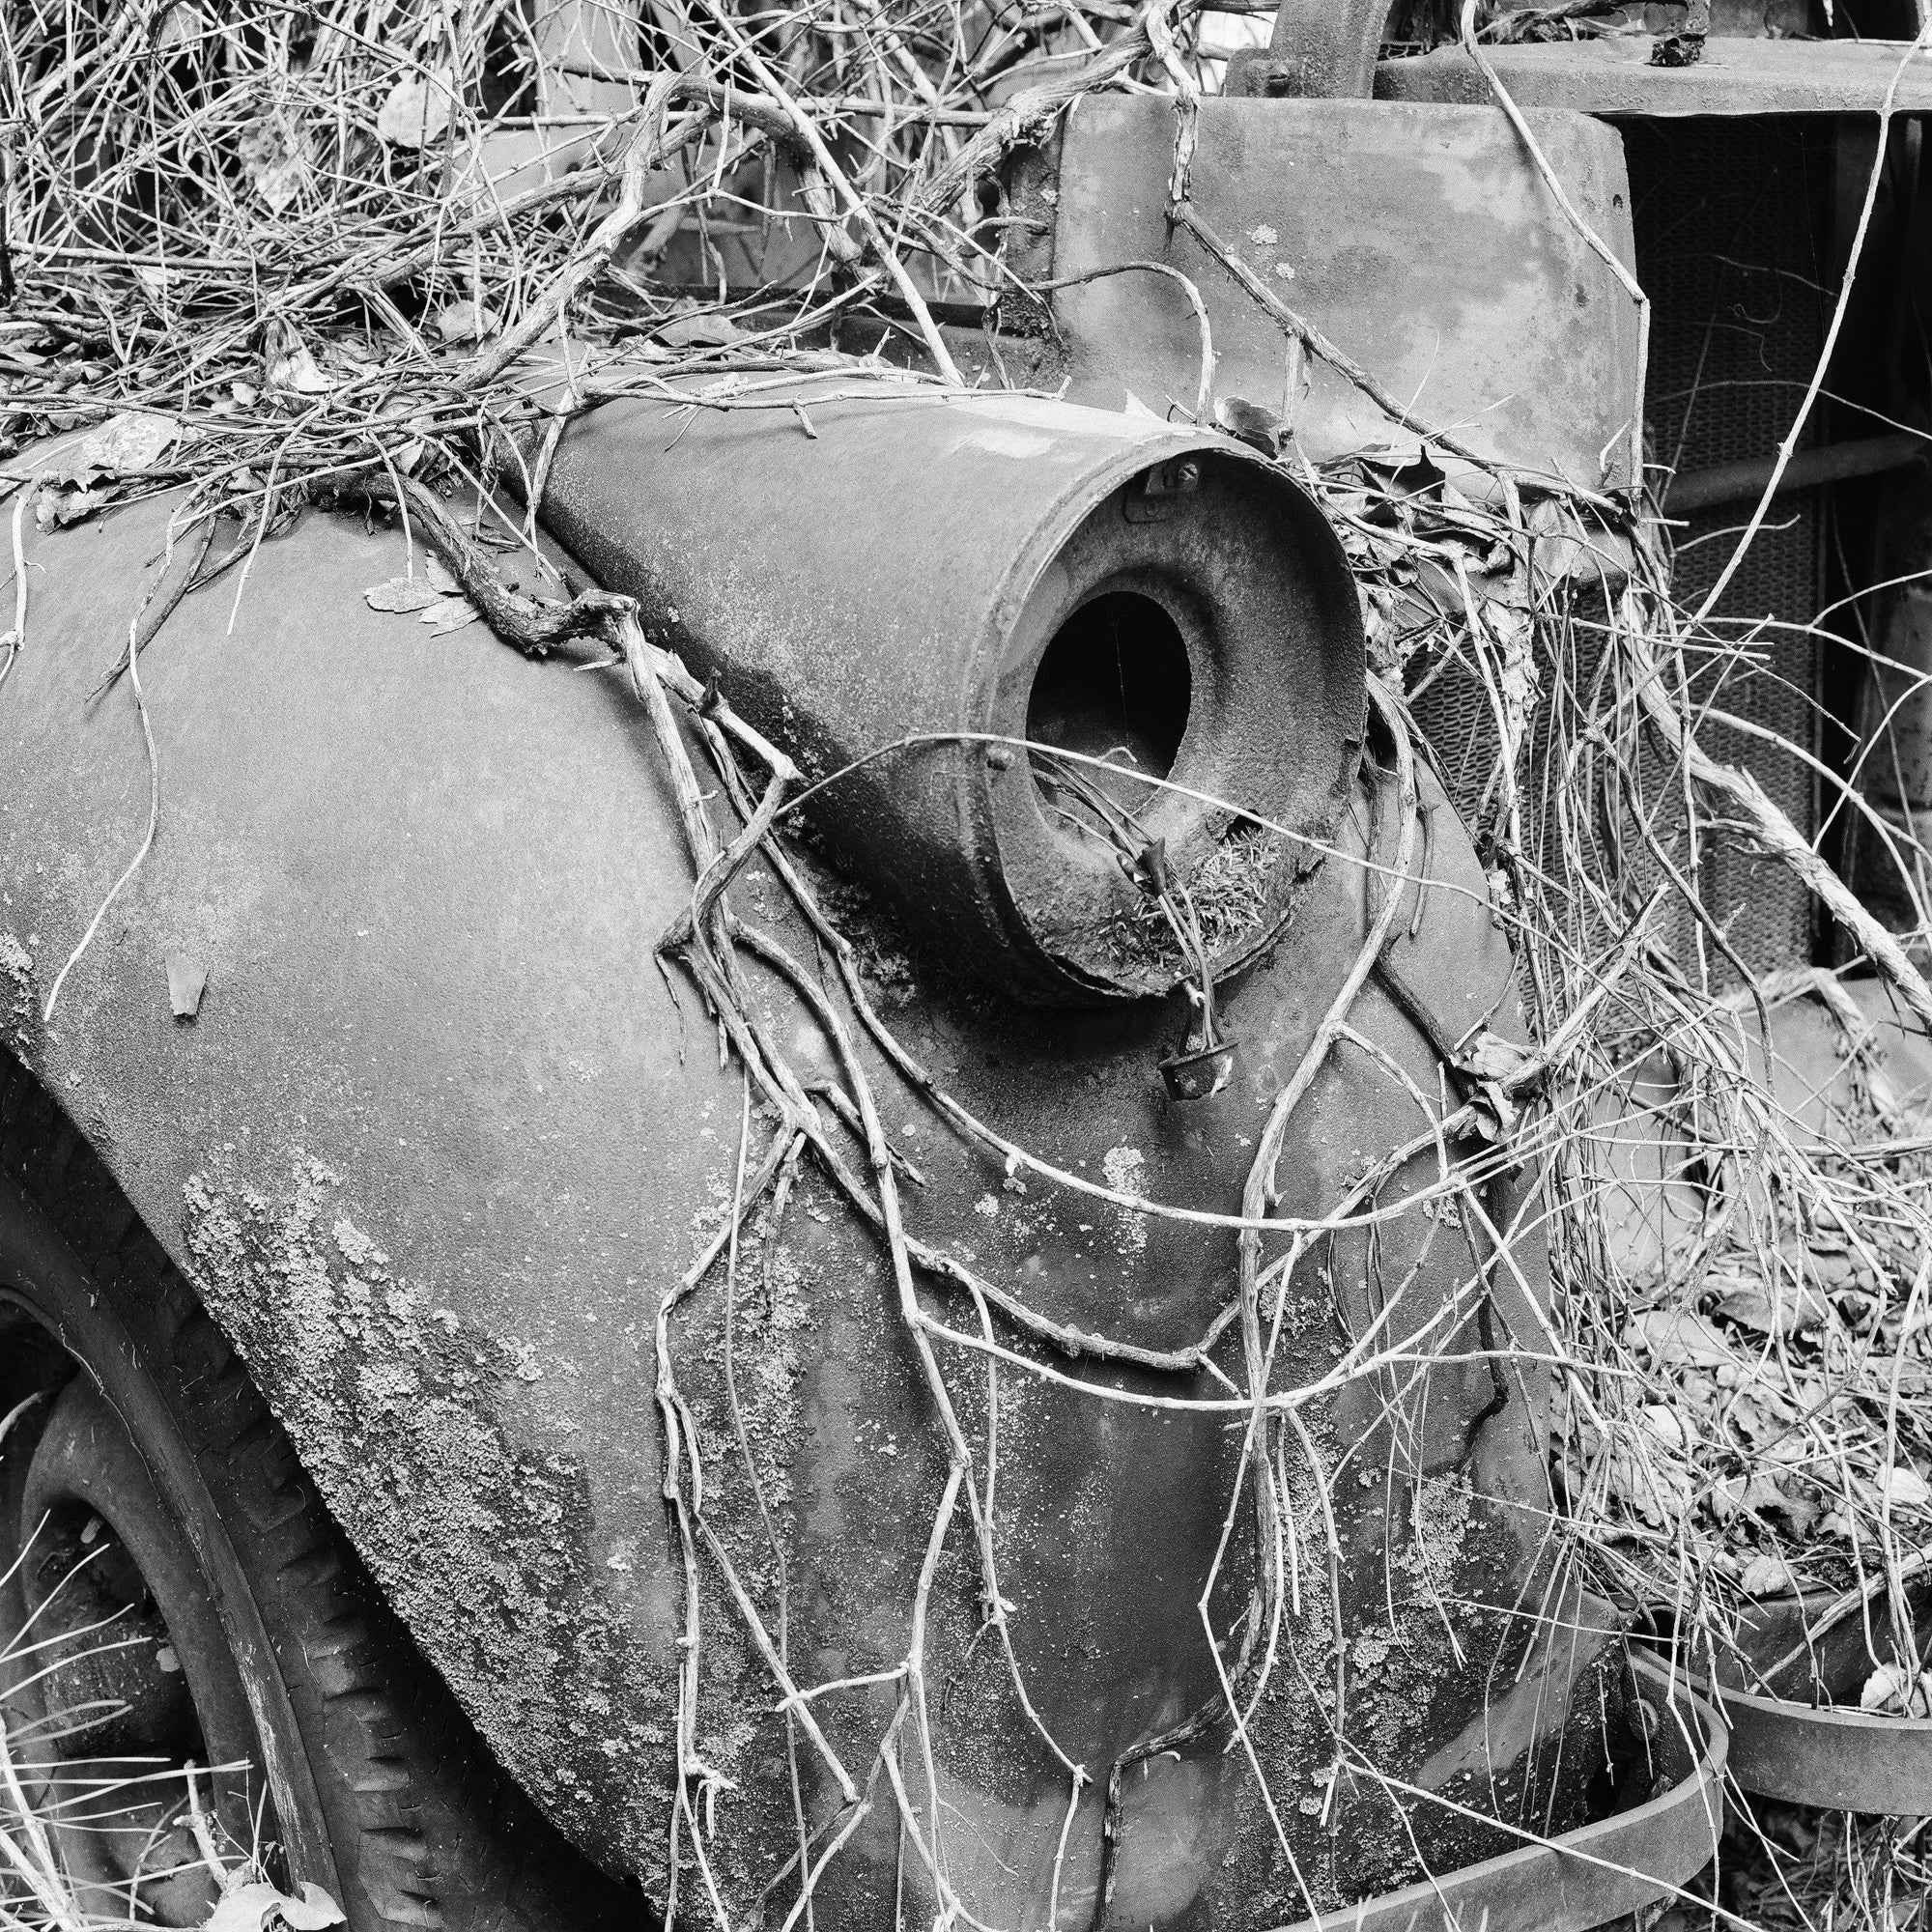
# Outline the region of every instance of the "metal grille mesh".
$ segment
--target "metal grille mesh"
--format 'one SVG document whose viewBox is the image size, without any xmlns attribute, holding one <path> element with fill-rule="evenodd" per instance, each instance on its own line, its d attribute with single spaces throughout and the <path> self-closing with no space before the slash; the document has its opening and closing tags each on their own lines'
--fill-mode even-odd
<svg viewBox="0 0 1932 1932">
<path fill-rule="evenodd" d="M 1658 460 L 1685 472 L 1771 455 L 1792 424 L 1823 342 L 1829 260 L 1830 133 L 1809 121 L 1741 119 L 1635 127 L 1628 135 L 1641 277 L 1655 303 L 1648 415 Z M 1755 724 L 1814 754 L 1817 749 L 1817 652 L 1814 639 L 1776 626 L 1812 623 L 1823 596 L 1823 509 L 1816 491 L 1779 499 L 1715 613 L 1717 634 L 1735 655 L 1711 650 L 1690 666 L 1692 699 Z M 1719 838 L 1703 867 L 1703 898 L 1754 971 L 1809 960 L 1812 945 L 1811 903 L 1789 870 Z M 1746 766 L 1807 837 L 1817 826 L 1816 779 L 1801 758 L 1738 730 L 1708 724 L 1700 734 L 1715 757 Z M 1748 505 L 1701 513 L 1678 533 L 1677 594 L 1681 603 L 1698 604 L 1731 554 Z"/>
<path fill-rule="evenodd" d="M 1654 461 L 1690 472 L 1732 461 L 1769 457 L 1790 426 L 1822 343 L 1827 312 L 1830 133 L 1801 120 L 1736 120 L 1636 124 L 1626 127 L 1640 276 L 1654 302 L 1647 414 Z M 1780 498 L 1713 616 L 1726 649 L 1703 651 L 1689 667 L 1695 702 L 1742 718 L 1815 753 L 1817 668 L 1813 639 L 1777 627 L 1811 623 L 1821 603 L 1823 510 L 1815 492 Z M 1813 922 L 1806 896 L 1785 868 L 1719 833 L 1702 846 L 1702 895 L 1742 957 L 1756 972 L 1809 960 Z M 1435 674 L 1415 701 L 1416 715 L 1463 814 L 1478 823 L 1497 744 L 1489 697 L 1472 668 L 1453 662 L 1416 667 L 1419 679 Z M 1803 759 L 1747 732 L 1706 722 L 1699 736 L 1716 757 L 1746 766 L 1807 836 L 1817 825 L 1816 782 Z M 1747 508 L 1708 511 L 1678 531 L 1677 598 L 1694 609 L 1729 556 Z M 1658 764 L 1644 774 L 1644 790 L 1666 849 L 1683 844 L 1675 780 Z M 1571 664 L 1543 668 L 1546 690 L 1564 684 L 1572 696 L 1596 673 L 1588 641 L 1579 636 Z M 1547 734 L 1537 734 L 1522 781 L 1533 796 Z M 1690 939 L 1687 914 L 1666 936 L 1681 950 Z M 1532 864 L 1548 844 L 1531 824 Z"/>
</svg>

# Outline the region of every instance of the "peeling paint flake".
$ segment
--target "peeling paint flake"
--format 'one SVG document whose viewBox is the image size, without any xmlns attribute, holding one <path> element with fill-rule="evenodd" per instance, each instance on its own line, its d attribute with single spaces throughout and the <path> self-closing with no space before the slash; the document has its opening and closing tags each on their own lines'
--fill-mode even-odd
<svg viewBox="0 0 1932 1932">
<path fill-rule="evenodd" d="M 1145 1198 L 1145 1156 L 1137 1148 L 1122 1145 L 1108 1150 L 1101 1163 L 1106 1186 L 1118 1194 Z M 1146 1214 L 1118 1207 L 1114 1209 L 1123 1254 L 1139 1254 L 1146 1249 L 1149 1237 Z"/>
</svg>

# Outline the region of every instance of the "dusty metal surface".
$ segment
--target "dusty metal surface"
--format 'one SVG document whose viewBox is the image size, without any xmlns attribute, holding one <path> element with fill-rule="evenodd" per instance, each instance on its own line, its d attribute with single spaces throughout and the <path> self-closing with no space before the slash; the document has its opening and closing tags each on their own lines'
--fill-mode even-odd
<svg viewBox="0 0 1932 1932">
<path fill-rule="evenodd" d="M 1837 1812 L 1923 1816 L 1932 1805 L 1932 1721 L 1844 1710 L 1817 1710 L 1739 1690 L 1722 1690 L 1717 1694 L 1733 1732 L 1732 1773 L 1743 1789 L 1761 1796 Z"/>
<path fill-rule="evenodd" d="M 1627 485 L 1637 387 L 1636 316 L 1628 297 L 1566 218 L 1500 112 L 1337 100 L 1228 98 L 1202 102 L 1191 199 L 1215 233 L 1258 276 L 1420 419 L 1451 430 L 1483 453 L 1592 489 Z M 1211 315 L 1216 397 L 1239 398 L 1282 416 L 1312 459 L 1414 441 L 1337 369 L 1294 352 L 1281 328 L 1193 238 L 1165 219 L 1175 120 L 1170 102 L 1156 97 L 1093 96 L 1069 112 L 1060 153 L 1050 274 L 1060 280 L 1141 259 L 1169 263 L 1194 280 Z M 1055 296 L 1056 316 L 1071 342 L 1072 397 L 1119 410 L 1129 392 L 1157 413 L 1194 402 L 1201 364 L 1200 331 L 1184 291 L 1168 275 L 1112 273 Z M 1617 135 L 1582 116 L 1542 115 L 1535 128 L 1571 198 L 1628 263 L 1632 246 L 1627 175 Z"/>
<path fill-rule="evenodd" d="M 1312 501 L 1283 474 L 1226 438 L 1017 395 L 945 396 L 923 384 L 820 381 L 759 393 L 760 410 L 680 410 L 650 402 L 603 409 L 568 436 L 550 473 L 545 518 L 604 582 L 641 596 L 649 623 L 703 675 L 722 678 L 739 710 L 793 748 L 809 777 L 819 779 L 914 733 L 980 732 L 1014 743 L 915 744 L 864 766 L 819 796 L 813 814 L 848 864 L 923 937 L 1016 996 L 1063 1001 L 1170 988 L 1179 961 L 1130 942 L 1144 897 L 1108 845 L 1074 829 L 1018 741 L 1037 737 L 1093 756 L 1121 756 L 1226 806 L 1173 792 L 1125 798 L 1183 881 L 1222 850 L 1236 807 L 1283 827 L 1273 864 L 1259 868 L 1266 911 L 1214 952 L 1222 971 L 1287 917 L 1293 885 L 1338 814 L 1363 734 L 1362 637 L 1357 596 L 1339 544 Z M 773 428 L 772 405 L 789 395 L 810 426 Z"/>
<path fill-rule="evenodd" d="M 1497 74 L 1520 107 L 1564 108 L 1612 119 L 1878 113 L 1896 74 L 1895 110 L 1907 114 L 1932 113 L 1932 55 L 1908 56 L 1908 43 L 1711 38 L 1699 62 L 1679 69 L 1651 66 L 1649 36 L 1605 38 L 1564 44 L 1522 44 L 1486 49 Z M 1476 65 L 1458 47 L 1378 65 L 1375 74 L 1378 99 L 1481 104 L 1492 99 L 1489 84 Z"/>
<path fill-rule="evenodd" d="M 350 1536 L 504 1763 L 580 1844 L 653 1885 L 663 1876 L 678 1588 L 649 1401 L 657 1300 L 712 1236 L 729 1194 L 740 1097 L 695 1006 L 675 1006 L 650 956 L 690 891 L 672 800 L 629 699 L 611 676 L 525 664 L 475 627 L 440 642 L 360 596 L 403 568 L 401 539 L 318 515 L 260 551 L 229 632 L 231 587 L 190 597 L 142 661 L 161 767 L 161 838 L 42 1028 L 35 1008 L 141 834 L 148 776 L 126 691 L 89 706 L 160 541 L 162 511 L 147 506 L 28 543 L 36 603 L 0 716 L 0 931 L 11 1030 L 238 1344 Z M 1542 1477 L 1538 1374 L 1455 1358 L 1535 1327 L 1461 1216 L 1408 1214 L 1334 1241 L 1293 1280 L 1283 1377 L 1321 1375 L 1397 1280 L 1419 1320 L 1474 1276 L 1492 1292 L 1455 1302 L 1442 1362 L 1397 1387 L 1364 1378 L 1306 1411 L 1337 1493 L 1342 1626 L 1311 1589 L 1253 1734 L 1319 1907 L 1413 1879 L 1415 1844 L 1440 1867 L 1507 1848 L 1508 1833 L 1422 1805 L 1411 1842 L 1377 1772 L 1466 1804 L 1544 1817 L 1564 1700 L 1488 1698 L 1521 1642 L 1511 1609 L 1534 1580 Z M 1234 1208 L 1269 1101 L 1297 1062 L 1366 932 L 1362 853 L 1394 851 L 1387 779 L 1357 791 L 1282 941 L 1226 991 L 1238 1069 L 1216 1099 L 1171 1105 L 1157 1068 L 1183 1025 L 1174 999 L 1038 1018 L 949 975 L 847 888 L 838 902 L 895 1025 L 964 1102 L 1053 1161 L 1163 1200 Z M 1196 1606 L 1236 1455 L 1222 1417 L 1141 1411 L 1014 1378 L 1002 1405 L 1001 1525 L 1019 1657 L 1055 1728 L 1094 1770 L 1199 1704 L 1213 1683 Z M 787 1555 L 794 1668 L 820 1680 L 891 1667 L 944 1464 L 888 1274 L 869 1236 L 808 1170 L 766 1287 L 741 1300 L 737 1344 L 751 1429 Z M 1235 1243 L 1033 1183 L 943 1133 L 876 1060 L 868 1067 L 896 1138 L 926 1179 L 908 1194 L 915 1227 L 1062 1321 L 1161 1348 L 1195 1338 L 1231 1293 Z M 927 1638 L 931 1681 L 948 1685 L 942 1788 L 976 1910 L 1019 1918 L 1044 1895 L 1065 1811 L 1065 1779 L 1012 1714 L 963 1548 L 945 1556 Z M 1240 1759 L 1215 1735 L 1138 1774 L 1126 1792 L 1113 1923 L 1240 1927 L 1304 1914 Z M 1443 1078 L 1435 1046 L 1489 1012 L 1513 1029 L 1507 944 L 1486 911 L 1482 873 L 1432 787 L 1431 887 L 1407 912 L 1354 1021 L 1425 1094 Z M 709 1585 L 700 1750 L 738 1786 L 720 1799 L 720 1882 L 742 1908 L 790 1845 L 792 1804 L 771 1686 Z M 1364 1053 L 1338 1052 L 1294 1117 L 1283 1211 L 1321 1209 L 1417 1122 L 1411 1092 Z M 821 1912 L 844 1927 L 893 1922 L 898 1837 L 883 1809 L 857 1833 Z M 676 1328 L 695 1409 L 725 1440 L 716 1288 Z M 777 1588 L 745 1491 L 720 1462 L 713 1502 L 753 1591 Z M 861 1763 L 892 1705 L 882 1690 L 825 1700 L 826 1724 Z M 1070 1832 L 1065 1902 L 1094 1900 L 1101 1801 L 1091 1791 Z M 1592 1688 L 1562 1749 L 1557 1820 L 1571 1823 L 1591 1754 Z M 1309 1774 L 1332 1763 L 1338 1718 L 1372 1772 L 1343 1777 L 1326 1823 Z M 744 903 L 807 958 L 811 939 L 755 868 Z M 208 973 L 198 1018 L 173 1019 L 164 955 L 177 951 Z M 950 1366 L 962 1416 L 978 1417 L 982 1366 Z M 826 1053 L 808 1028 L 791 1044 L 807 1075 Z M 1434 1149 L 1384 1193 L 1435 1179 Z"/>
</svg>

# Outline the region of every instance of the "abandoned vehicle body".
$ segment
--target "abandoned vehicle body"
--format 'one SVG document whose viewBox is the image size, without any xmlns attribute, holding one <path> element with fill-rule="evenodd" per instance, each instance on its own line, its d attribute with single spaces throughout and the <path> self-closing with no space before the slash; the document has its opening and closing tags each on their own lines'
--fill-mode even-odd
<svg viewBox="0 0 1932 1932">
<path fill-rule="evenodd" d="M 1002 177 L 1054 300 L 1009 305 L 1000 352 L 1048 394 L 948 387 L 887 369 L 771 377 L 744 408 L 688 385 L 594 409 L 530 458 L 540 502 L 454 500 L 463 527 L 542 532 L 499 568 L 633 608 L 639 634 L 522 657 L 476 626 L 431 649 L 400 592 L 427 565 L 422 526 L 373 491 L 318 503 L 212 583 L 164 493 L 21 539 L 34 612 L 0 700 L 0 1605 L 46 1648 L 8 1692 L 44 1719 L 74 1788 L 105 1764 L 195 1767 L 204 1811 L 58 1808 L 49 1827 L 80 1889 L 200 1927 L 217 1896 L 196 1833 L 272 1846 L 276 1884 L 326 1891 L 356 1932 L 710 1923 L 1266 1931 L 1317 1921 L 1585 1927 L 1654 1903 L 1706 1863 L 1722 1818 L 1723 1728 L 1696 1699 L 1630 1665 L 1615 1610 L 1583 1592 L 1552 1531 L 1546 1203 L 1509 1130 L 1537 1077 L 1506 903 L 1468 826 L 1489 809 L 1421 749 L 1410 709 L 1373 673 L 1350 559 L 1295 470 L 1365 440 L 1358 391 L 1317 384 L 1299 445 L 1158 419 L 1199 379 L 1185 278 L 1099 271 L 1190 258 L 1163 213 L 1170 102 L 1096 96 Z M 1242 98 L 1201 102 L 1196 206 L 1378 337 L 1387 387 L 1438 380 L 1473 439 L 1459 486 L 1494 466 L 1628 495 L 1643 463 L 1639 343 L 1623 285 L 1641 254 L 1620 116 L 1535 103 L 1569 213 L 1445 57 L 1393 100 L 1285 99 L 1365 90 L 1386 9 L 1347 10 L 1312 54 L 1289 6 Z M 1492 352 L 1508 270 L 1465 263 L 1432 340 L 1397 327 L 1400 248 L 1465 201 L 1565 319 L 1532 385 Z M 1279 185 L 1352 142 L 1364 191 L 1399 200 L 1406 154 L 1434 185 L 1381 252 Z M 1251 402 L 1279 342 L 1247 308 L 1220 333 L 1222 380 Z M 1566 526 L 1556 574 L 1602 586 L 1618 563 Z"/>
<path fill-rule="evenodd" d="M 742 417 L 663 458 L 660 412 L 594 422 L 555 474 L 556 522 L 618 582 L 655 568 L 694 662 L 824 771 L 895 735 L 974 733 L 892 753 L 885 779 L 826 792 L 815 862 L 884 1023 L 957 1103 L 1074 1183 L 953 1132 L 869 1039 L 859 1052 L 898 1159 L 907 1238 L 966 1267 L 921 1269 L 919 1305 L 993 1354 L 939 1345 L 937 1371 L 968 1436 L 1000 1445 L 989 1537 L 1009 1656 L 987 1636 L 988 1588 L 962 1506 L 923 1590 L 923 1695 L 945 1711 L 930 1788 L 909 1767 L 910 1805 L 971 1821 L 941 1879 L 902 1870 L 895 1805 L 876 1801 L 823 1894 L 843 1924 L 892 1923 L 895 1891 L 944 1884 L 990 1922 L 1033 1922 L 1050 1892 L 1092 1914 L 1109 1804 L 1119 1922 L 1275 1919 L 1509 1844 L 1487 1810 L 1580 1811 L 1591 1749 L 1561 1750 L 1572 1681 L 1590 1681 L 1602 1641 L 1577 1628 L 1515 1683 L 1543 1591 L 1536 1248 L 1510 1173 L 1472 1139 L 1463 1213 L 1388 1212 L 1439 1157 L 1414 1095 L 1459 1081 L 1457 1046 L 1492 1027 L 1520 1039 L 1509 950 L 1452 812 L 1365 702 L 1356 600 L 1335 541 L 1293 484 L 1247 452 L 1115 415 L 918 392 L 810 403 L 820 436 L 775 449 L 761 520 L 808 498 L 786 469 L 884 430 L 947 469 L 951 489 L 890 505 L 915 548 L 982 476 L 986 540 L 924 608 L 894 593 L 899 554 L 860 527 L 818 582 L 639 543 L 706 473 L 743 475 Z M 70 662 L 107 635 L 167 535 L 164 501 L 42 542 L 37 649 L 10 692 L 8 1188 L 9 1406 L 60 1377 L 56 1342 L 93 1370 L 14 1425 L 42 1435 L 25 1498 L 119 1519 L 74 1433 L 118 1469 L 117 1417 L 171 1496 L 207 1654 L 275 1655 L 215 1752 L 258 1762 L 294 1867 L 382 1924 L 461 1855 L 419 1805 L 461 1806 L 409 1710 L 358 1735 L 332 1680 L 364 1661 L 336 1634 L 345 1605 L 372 1617 L 371 1668 L 396 1653 L 356 1559 L 512 1777 L 596 1861 L 662 1895 L 685 1605 L 654 1401 L 656 1350 L 674 1350 L 705 1455 L 705 1524 L 804 1683 L 873 1679 L 813 1707 L 840 1759 L 864 1765 L 893 1716 L 950 1463 L 887 1249 L 810 1165 L 733 1334 L 735 1398 L 719 1382 L 720 1315 L 701 1294 L 658 1325 L 663 1293 L 709 1251 L 734 1194 L 744 1083 L 702 1007 L 650 964 L 691 896 L 675 798 L 651 777 L 620 679 L 478 653 L 457 686 L 360 593 L 405 567 L 403 535 L 320 516 L 262 551 L 234 637 L 219 591 L 190 593 L 143 662 L 173 832 L 43 1019 L 52 944 L 98 895 L 146 780 L 122 709 L 73 703 Z M 1369 1755 L 1281 1801 L 1299 1875 L 1281 1857 L 1217 1714 L 1216 1639 L 1268 1610 L 1248 1565 L 1215 1561 L 1238 1491 L 1236 1238 L 1122 1204 L 1183 1202 L 1236 1215 L 1265 1122 L 1374 932 L 1378 975 L 1291 1116 L 1270 1217 L 1318 1217 L 1353 1195 L 1359 1224 L 1307 1245 L 1282 1281 L 1276 1378 L 1315 1385 L 1379 1325 L 1464 1338 L 1422 1376 L 1342 1377 L 1281 1432 L 1329 1471 L 1344 1563 L 1298 1578 L 1276 1688 L 1246 1725 L 1261 1764 L 1328 1767 L 1342 1699 Z M 1172 945 L 1135 917 L 1138 889 L 1053 810 L 1059 775 L 994 740 L 1102 752 L 1124 735 L 1176 785 L 1152 823 L 1176 867 L 1246 867 L 1263 910 L 1216 947 L 1217 1020 L 1235 1062 L 1218 1093 L 1177 1100 L 1162 1074 L 1190 1031 Z M 691 1745 L 723 1804 L 755 1809 L 772 1872 L 796 1849 L 784 1721 L 761 1654 L 714 1573 L 703 1581 L 703 1698 Z M 758 867 L 744 881 L 773 939 L 740 946 L 752 1009 L 810 1094 L 840 1073 L 839 1041 L 771 962 L 812 959 L 813 934 Z M 1094 662 L 1096 609 L 1151 699 L 1127 715 Z M 973 1312 L 979 1278 L 1054 1324 L 1049 1336 Z M 847 1801 L 806 1750 L 804 1815 L 838 1825 Z M 195 1019 L 172 1016 L 167 954 L 208 976 Z M 1453 1801 L 1400 1833 L 1389 1793 L 1410 1787 Z M 356 1768 L 393 1750 L 397 1795 L 372 1806 Z M 798 639 L 796 662 L 733 657 L 739 635 Z M 828 874 L 845 852 L 892 855 L 861 890 Z M 413 1873 L 391 1840 L 412 1819 L 433 1868 Z M 356 1554 L 318 1531 L 310 1481 Z M 1083 890 L 1104 904 L 1079 921 L 1053 917 Z M 1061 1753 L 1088 1770 L 1073 1809 Z"/>
</svg>

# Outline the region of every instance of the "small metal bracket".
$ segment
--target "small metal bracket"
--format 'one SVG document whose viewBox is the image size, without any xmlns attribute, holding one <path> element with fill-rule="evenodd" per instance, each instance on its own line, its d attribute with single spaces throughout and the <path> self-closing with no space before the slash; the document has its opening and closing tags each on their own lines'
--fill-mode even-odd
<svg viewBox="0 0 1932 1932">
<path fill-rule="evenodd" d="M 1224 1091 L 1235 1073 L 1237 1055 L 1237 1042 L 1226 1038 L 1169 1055 L 1158 1063 L 1170 1100 L 1188 1103 L 1212 1097 Z"/>
<path fill-rule="evenodd" d="M 1123 512 L 1128 523 L 1143 524 L 1165 520 L 1176 507 L 1171 499 L 1197 493 L 1202 478 L 1198 458 L 1181 457 L 1156 466 L 1130 483 L 1123 498 Z"/>
<path fill-rule="evenodd" d="M 1366 100 L 1372 98 L 1380 44 L 1392 9 L 1390 0 L 1287 0 L 1279 7 L 1268 51 L 1268 73 L 1258 90 L 1273 95 Z"/>
</svg>

